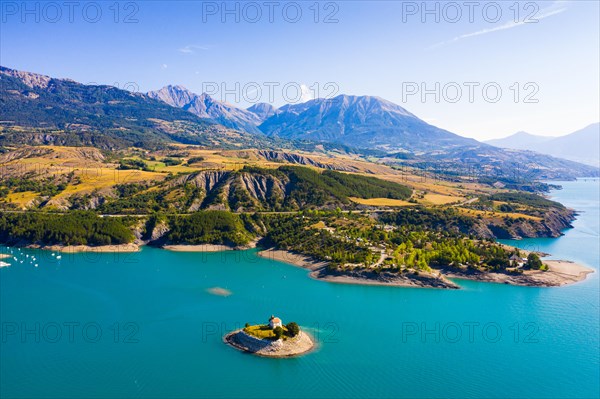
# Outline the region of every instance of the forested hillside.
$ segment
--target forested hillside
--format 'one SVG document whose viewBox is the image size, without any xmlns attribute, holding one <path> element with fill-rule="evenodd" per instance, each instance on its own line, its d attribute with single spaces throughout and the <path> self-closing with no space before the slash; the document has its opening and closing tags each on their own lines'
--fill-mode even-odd
<svg viewBox="0 0 600 399">
<path fill-rule="evenodd" d="M 69 213 L 64 215 L 37 213 L 14 214 L 0 213 L 0 243 L 16 245 L 33 244 L 51 245 L 55 244 L 66 245 L 107 245 L 122 244 L 132 242 L 135 238 L 131 230 L 131 221 L 123 218 L 102 218 L 91 212 L 78 211 Z"/>
<path fill-rule="evenodd" d="M 406 199 L 411 196 L 413 190 L 399 184 L 382 180 L 375 177 L 340 173 L 335 171 L 320 172 L 309 168 L 290 166 L 283 166 L 276 169 L 266 169 L 254 167 L 246 167 L 238 171 L 204 171 L 172 177 L 163 183 L 152 188 L 141 183 L 125 184 L 115 186 L 114 198 L 108 197 L 96 209 L 99 213 L 116 214 L 137 214 L 155 211 L 162 211 L 182 213 L 196 211 L 202 209 L 214 209 L 238 211 L 289 211 L 314 208 L 355 207 L 348 197 Z M 80 198 L 73 198 L 72 203 L 75 207 L 84 206 L 90 201 Z"/>
</svg>

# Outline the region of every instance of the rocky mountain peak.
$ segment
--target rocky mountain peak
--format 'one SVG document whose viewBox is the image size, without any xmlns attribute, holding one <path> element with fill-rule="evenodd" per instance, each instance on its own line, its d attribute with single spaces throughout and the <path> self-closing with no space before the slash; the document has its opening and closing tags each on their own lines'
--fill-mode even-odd
<svg viewBox="0 0 600 399">
<path fill-rule="evenodd" d="M 48 87 L 51 78 L 47 76 L 39 74 L 28 72 L 15 70 L 8 68 L 0 66 L 0 74 L 8 75 L 9 76 L 20 79 L 23 83 L 31 88 L 40 88 L 44 89 Z"/>
<path fill-rule="evenodd" d="M 246 109 L 251 112 L 258 116 L 261 121 L 263 121 L 275 114 L 278 110 L 270 104 L 266 103 L 257 103 Z"/>
</svg>

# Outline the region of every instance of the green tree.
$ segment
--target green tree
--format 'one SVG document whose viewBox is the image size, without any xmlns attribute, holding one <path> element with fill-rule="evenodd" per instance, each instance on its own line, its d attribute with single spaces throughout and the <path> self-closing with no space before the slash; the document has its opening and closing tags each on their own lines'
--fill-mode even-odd
<svg viewBox="0 0 600 399">
<path fill-rule="evenodd" d="M 273 331 L 275 335 L 275 339 L 277 340 L 281 338 L 283 334 L 284 331 L 283 328 L 278 326 L 273 329 Z"/>
<path fill-rule="evenodd" d="M 532 252 L 528 255 L 527 260 L 526 267 L 530 269 L 538 270 L 542 268 L 543 264 L 538 255 Z"/>
<path fill-rule="evenodd" d="M 300 330 L 300 329 L 297 323 L 295 322 L 291 322 L 287 324 L 286 327 L 291 337 L 293 337 L 299 334 Z"/>
</svg>

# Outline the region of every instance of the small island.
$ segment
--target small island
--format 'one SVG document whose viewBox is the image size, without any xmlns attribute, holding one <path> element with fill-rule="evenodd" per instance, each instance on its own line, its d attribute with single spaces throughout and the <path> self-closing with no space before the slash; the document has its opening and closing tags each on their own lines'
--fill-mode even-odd
<svg viewBox="0 0 600 399">
<path fill-rule="evenodd" d="M 293 322 L 284 325 L 281 319 L 272 315 L 267 324 L 250 325 L 248 322 L 244 328 L 228 333 L 224 338 L 225 343 L 237 349 L 260 356 L 277 358 L 286 357 L 291 357 L 306 353 L 313 349 L 315 345 L 311 337 L 306 333 L 301 330 L 297 323 Z"/>
</svg>

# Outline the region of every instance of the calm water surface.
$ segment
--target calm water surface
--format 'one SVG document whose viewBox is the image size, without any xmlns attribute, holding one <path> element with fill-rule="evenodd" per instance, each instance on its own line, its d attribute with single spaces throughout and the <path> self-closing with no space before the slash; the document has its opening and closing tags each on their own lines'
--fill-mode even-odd
<svg viewBox="0 0 600 399">
<path fill-rule="evenodd" d="M 0 361 L 0 397 L 241 397 L 297 397 L 301 398 L 350 397 L 599 397 L 599 281 L 597 272 L 581 283 L 564 288 L 536 288 L 461 281 L 462 291 L 329 284 L 309 279 L 305 270 L 254 256 L 254 251 L 205 254 L 169 252 L 146 247 L 138 254 L 89 254 L 63 255 L 59 261 L 48 252 L 24 251 L 8 261 L 12 266 L 0 269 L 0 315 L 2 326 Z M 582 212 L 572 228 L 560 239 L 540 239 L 511 242 L 524 248 L 536 249 L 599 268 L 599 184 L 596 180 L 563 183 L 564 190 L 553 192 L 554 198 Z M 246 322 L 264 322 L 273 313 L 287 322 L 295 320 L 319 340 L 319 351 L 295 359 L 267 359 L 241 353 L 221 343 L 223 334 Z M 224 287 L 233 293 L 225 298 L 207 292 L 210 287 Z"/>
</svg>

